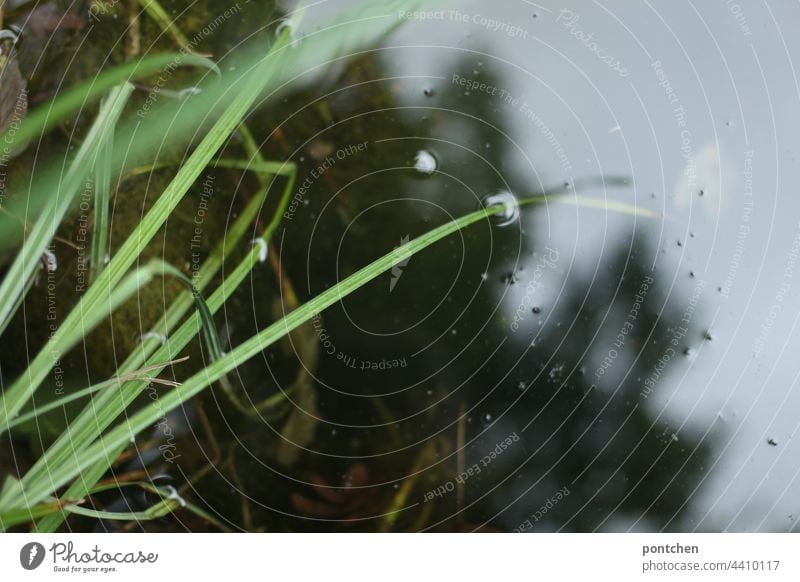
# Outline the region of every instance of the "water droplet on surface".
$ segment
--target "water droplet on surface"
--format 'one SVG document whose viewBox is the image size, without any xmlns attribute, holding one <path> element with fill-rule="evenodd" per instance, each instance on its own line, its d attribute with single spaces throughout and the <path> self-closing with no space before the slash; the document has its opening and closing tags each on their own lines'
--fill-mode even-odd
<svg viewBox="0 0 800 582">
<path fill-rule="evenodd" d="M 492 418 L 492 415 L 488 413 L 486 414 L 485 414 L 484 418 L 486 422 L 490 422 Z"/>
<path fill-rule="evenodd" d="M 526 383 L 522 381 L 521 380 L 518 384 L 518 389 L 523 390 L 525 390 L 527 387 Z"/>
<path fill-rule="evenodd" d="M 423 92 L 426 97 L 431 97 L 435 95 L 435 92 L 433 88 L 429 87 L 426 87 Z"/>
<path fill-rule="evenodd" d="M 485 272 L 480 275 L 481 280 L 485 281 L 488 280 L 488 273 Z"/>
<path fill-rule="evenodd" d="M 178 97 L 179 100 L 184 100 L 190 97 L 198 95 L 202 93 L 202 89 L 198 87 L 190 87 L 179 90 Z"/>
<path fill-rule="evenodd" d="M 520 215 L 518 199 L 512 193 L 505 191 L 486 196 L 481 203 L 484 208 L 489 209 L 497 207 L 501 208 L 497 213 L 492 216 L 493 222 L 498 226 L 507 226 L 517 221 Z"/>
<path fill-rule="evenodd" d="M 767 443 L 772 446 L 778 446 L 779 442 L 776 438 L 772 437 L 770 437 L 767 439 Z"/>
<path fill-rule="evenodd" d="M 515 273 L 513 272 L 509 272 L 501 277 L 501 282 L 507 285 L 512 285 L 516 283 L 518 279 Z"/>
<path fill-rule="evenodd" d="M 711 330 L 706 330 L 703 334 L 703 339 L 707 341 L 711 341 L 713 340 L 713 336 L 710 331 Z"/>
<path fill-rule="evenodd" d="M 536 306 L 532 308 L 532 312 L 535 314 L 540 314 L 541 312 L 541 308 L 537 306 Z"/>
<path fill-rule="evenodd" d="M 414 164 L 414 168 L 422 175 L 429 176 L 436 172 L 438 168 L 438 161 L 432 153 L 426 150 L 419 150 L 416 154 Z"/>
</svg>

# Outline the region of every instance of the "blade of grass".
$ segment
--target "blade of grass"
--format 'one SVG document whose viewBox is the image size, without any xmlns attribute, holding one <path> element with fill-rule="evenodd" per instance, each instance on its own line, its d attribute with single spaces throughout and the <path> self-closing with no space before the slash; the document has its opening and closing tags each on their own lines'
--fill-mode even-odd
<svg viewBox="0 0 800 582">
<path fill-rule="evenodd" d="M 71 402 L 112 387 L 120 387 L 126 382 L 136 380 L 176 387 L 178 383 L 146 374 L 157 369 L 159 373 L 164 367 L 186 361 L 189 357 L 184 357 L 172 361 L 145 367 L 139 370 L 116 376 L 111 379 L 74 392 L 67 396 L 58 399 L 46 405 L 38 406 L 33 410 L 25 414 L 19 416 L 10 423 L 8 428 L 11 429 L 17 426 L 53 410 L 62 407 Z"/>
<path fill-rule="evenodd" d="M 109 200 L 111 188 L 111 167 L 114 142 L 114 128 L 110 127 L 105 142 L 100 146 L 94 166 L 94 214 L 92 240 L 90 256 L 90 281 L 94 281 L 103 269 L 108 253 L 109 221 Z M 105 102 L 101 101 L 101 108 Z"/>
<path fill-rule="evenodd" d="M 180 28 L 170 17 L 160 4 L 155 0 L 138 0 L 139 4 L 155 22 L 159 25 L 162 30 L 170 36 L 180 48 L 191 54 L 196 54 L 192 44 L 184 34 Z"/>
</svg>

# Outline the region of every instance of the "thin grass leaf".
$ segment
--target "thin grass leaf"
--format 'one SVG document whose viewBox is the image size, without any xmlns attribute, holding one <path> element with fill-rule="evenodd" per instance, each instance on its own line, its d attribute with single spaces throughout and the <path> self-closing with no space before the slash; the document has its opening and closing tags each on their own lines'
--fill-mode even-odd
<svg viewBox="0 0 800 582">
<path fill-rule="evenodd" d="M 162 30 L 172 38 L 179 47 L 189 53 L 196 54 L 193 45 L 183 33 L 179 26 L 173 21 L 161 5 L 155 0 L 138 0 L 139 4 L 145 11 L 159 26 Z"/>
<path fill-rule="evenodd" d="M 61 502 L 57 501 L 34 504 L 33 506 L 5 511 L 0 511 L 0 532 L 5 531 L 14 526 L 26 523 L 63 511 L 65 507 Z"/>
<path fill-rule="evenodd" d="M 108 254 L 109 224 L 109 202 L 112 178 L 112 155 L 114 144 L 114 127 L 110 127 L 104 144 L 100 146 L 94 166 L 94 213 L 92 239 L 90 255 L 90 281 L 94 281 L 102 270 Z M 104 103 L 106 98 L 101 103 L 101 109 Z"/>
<path fill-rule="evenodd" d="M 169 380 L 161 379 L 156 376 L 148 375 L 148 372 L 157 370 L 159 372 L 166 366 L 173 365 L 188 360 L 188 356 L 171 361 L 146 367 L 139 370 L 116 376 L 111 379 L 74 392 L 45 405 L 39 406 L 28 413 L 19 416 L 9 424 L 8 429 L 12 429 L 17 426 L 49 412 L 62 407 L 69 403 L 109 388 L 120 387 L 126 382 L 138 380 L 150 383 L 155 383 L 171 387 L 177 387 L 179 383 Z"/>
</svg>

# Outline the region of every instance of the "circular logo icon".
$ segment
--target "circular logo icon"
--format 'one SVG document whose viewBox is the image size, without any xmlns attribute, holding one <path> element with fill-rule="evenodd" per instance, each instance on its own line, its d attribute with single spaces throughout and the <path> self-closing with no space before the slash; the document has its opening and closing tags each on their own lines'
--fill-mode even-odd
<svg viewBox="0 0 800 582">
<path fill-rule="evenodd" d="M 30 542 L 23 546 L 20 552 L 20 562 L 23 568 L 27 570 L 33 570 L 40 566 L 45 557 L 45 549 L 43 545 L 37 542 Z"/>
</svg>

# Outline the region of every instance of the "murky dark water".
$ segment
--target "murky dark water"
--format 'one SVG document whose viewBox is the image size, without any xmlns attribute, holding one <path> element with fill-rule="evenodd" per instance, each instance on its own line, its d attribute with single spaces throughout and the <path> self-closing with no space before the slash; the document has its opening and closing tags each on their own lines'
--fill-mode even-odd
<svg viewBox="0 0 800 582">
<path fill-rule="evenodd" d="M 476 224 L 400 264 L 241 368 L 238 381 L 256 401 L 292 384 L 291 406 L 259 419 L 241 415 L 217 388 L 169 419 L 176 436 L 173 463 L 149 459 L 148 475 L 166 473 L 176 486 L 191 483 L 184 494 L 236 529 L 292 530 L 711 531 L 787 531 L 797 529 L 800 493 L 797 429 L 797 262 L 800 249 L 796 179 L 798 85 L 793 66 L 800 49 L 787 24 L 798 16 L 795 4 L 573 2 L 569 7 L 513 0 L 501 3 L 467 2 L 431 13 L 386 13 L 401 25 L 383 44 L 337 66 L 311 87 L 296 87 L 248 120 L 269 159 L 291 159 L 300 165 L 294 199 L 272 248 L 301 303 L 412 238 L 477 208 L 487 196 L 529 197 L 545 191 L 575 192 L 581 204 L 551 199 L 509 214 L 507 222 Z M 260 266 L 216 320 L 234 345 L 295 307 L 268 262 Z M 220 216 L 237 210 L 240 190 L 219 185 L 214 203 Z M 140 527 L 177 530 L 209 528 L 190 515 Z M 177 227 L 158 244 L 184 259 L 190 242 Z M 226 48 L 249 20 L 233 18 L 209 44 Z M 313 19 L 341 2 L 330 0 L 309 17 Z"/>
</svg>

